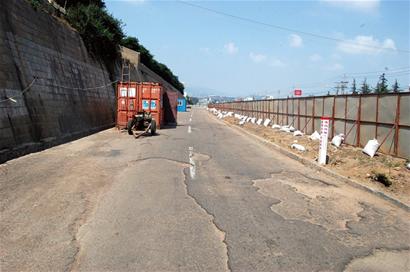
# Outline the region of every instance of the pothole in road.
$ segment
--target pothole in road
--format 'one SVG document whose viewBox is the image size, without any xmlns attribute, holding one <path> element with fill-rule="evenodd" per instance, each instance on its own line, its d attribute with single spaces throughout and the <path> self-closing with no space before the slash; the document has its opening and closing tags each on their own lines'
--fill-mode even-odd
<svg viewBox="0 0 410 272">
<path fill-rule="evenodd" d="M 372 254 L 365 257 L 353 259 L 346 267 L 344 271 L 349 272 L 372 271 L 394 271 L 401 272 L 410 271 L 410 250 L 392 251 L 381 250 L 377 250 Z"/>
<path fill-rule="evenodd" d="M 343 190 L 334 184 L 317 178 L 307 176 L 297 172 L 283 172 L 278 174 L 272 174 L 271 178 L 259 180 L 254 180 L 253 184 L 261 194 L 280 200 L 280 202 L 271 206 L 272 211 L 280 215 L 286 219 L 301 220 L 322 226 L 329 230 L 347 230 L 346 223 L 352 221 L 360 221 L 359 214 L 363 209 L 359 200 L 344 188 Z"/>
</svg>

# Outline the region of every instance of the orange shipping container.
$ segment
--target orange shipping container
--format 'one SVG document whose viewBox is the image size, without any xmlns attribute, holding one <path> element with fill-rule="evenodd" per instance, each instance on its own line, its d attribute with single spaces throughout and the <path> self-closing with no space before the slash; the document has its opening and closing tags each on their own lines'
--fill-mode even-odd
<svg viewBox="0 0 410 272">
<path fill-rule="evenodd" d="M 176 123 L 177 92 L 171 91 L 164 91 L 163 87 L 158 83 L 146 82 L 120 82 L 117 86 L 117 119 L 116 126 L 119 128 L 126 128 L 128 120 L 132 119 L 135 114 L 142 111 L 150 112 L 156 121 L 158 128 L 165 125 L 167 123 Z"/>
</svg>

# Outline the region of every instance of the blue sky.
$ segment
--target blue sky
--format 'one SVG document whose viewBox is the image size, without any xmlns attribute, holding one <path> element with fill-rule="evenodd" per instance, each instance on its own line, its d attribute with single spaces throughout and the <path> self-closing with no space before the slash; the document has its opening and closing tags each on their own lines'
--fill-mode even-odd
<svg viewBox="0 0 410 272">
<path fill-rule="evenodd" d="M 331 1 L 327 0 L 309 1 L 196 1 L 191 3 L 207 8 L 272 25 L 277 25 L 300 31 L 283 31 L 275 28 L 236 19 L 204 10 L 176 1 L 126 0 L 105 0 L 108 10 L 125 24 L 126 34 L 137 37 L 159 61 L 167 64 L 186 86 L 186 91 L 194 95 L 209 94 L 244 96 L 255 94 L 264 95 L 268 94 L 286 96 L 295 88 L 302 88 L 305 94 L 324 94 L 335 86 L 335 82 L 345 79 L 351 82 L 354 76 L 359 85 L 365 77 L 374 86 L 381 71 L 385 71 L 390 85 L 397 78 L 402 88 L 408 88 L 410 81 L 410 54 L 399 50 L 410 51 L 410 1 L 384 1 L 372 0 L 350 1 Z M 337 39 L 337 41 L 316 38 L 299 32 L 307 32 Z"/>
</svg>

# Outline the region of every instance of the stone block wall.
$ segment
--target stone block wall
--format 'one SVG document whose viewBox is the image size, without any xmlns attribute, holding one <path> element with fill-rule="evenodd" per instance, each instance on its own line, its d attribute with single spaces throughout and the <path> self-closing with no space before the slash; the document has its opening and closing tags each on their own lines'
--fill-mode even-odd
<svg viewBox="0 0 410 272">
<path fill-rule="evenodd" d="M 87 51 L 79 34 L 64 22 L 41 11 L 34 10 L 30 4 L 24 0 L 1 0 L 0 5 L 0 163 L 20 155 L 35 151 L 76 138 L 80 137 L 114 125 L 115 119 L 115 88 L 110 84 L 111 80 L 108 72 L 103 64 L 93 59 Z M 23 92 L 31 83 L 32 87 Z M 9 99 L 11 96 L 16 102 Z"/>
</svg>

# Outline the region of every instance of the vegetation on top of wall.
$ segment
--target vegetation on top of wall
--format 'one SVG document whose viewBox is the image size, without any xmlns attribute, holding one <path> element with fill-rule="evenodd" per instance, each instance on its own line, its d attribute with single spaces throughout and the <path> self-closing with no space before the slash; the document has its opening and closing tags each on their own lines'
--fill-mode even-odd
<svg viewBox="0 0 410 272">
<path fill-rule="evenodd" d="M 105 4 L 103 0 L 53 0 L 62 7 L 67 8 L 79 5 L 79 4 L 86 5 L 90 5 L 92 4 L 97 6 L 101 8 L 105 8 Z"/>
<path fill-rule="evenodd" d="M 108 13 L 106 9 L 94 4 L 85 5 L 81 3 L 74 6 L 70 6 L 67 10 L 66 19 L 80 34 L 88 50 L 95 55 L 103 60 L 107 64 L 113 63 L 113 62 L 119 55 L 118 46 L 124 36 L 121 25 L 121 22 Z"/>
<path fill-rule="evenodd" d="M 121 44 L 122 45 L 128 48 L 136 51 L 140 53 L 141 62 L 154 72 L 159 75 L 173 86 L 183 94 L 184 86 L 179 80 L 166 65 L 155 60 L 153 55 L 144 46 L 140 44 L 137 38 L 133 37 L 126 37 L 122 39 Z"/>
<path fill-rule="evenodd" d="M 66 18 L 71 25 L 78 30 L 88 50 L 95 55 L 103 60 L 108 68 L 119 55 L 119 45 L 124 46 L 136 51 L 140 52 L 141 62 L 154 72 L 156 73 L 182 93 L 184 89 L 183 85 L 167 66 L 155 60 L 154 56 L 134 37 L 125 37 L 122 28 L 122 23 L 107 12 L 104 1 L 100 0 L 74 0 L 70 1 L 60 0 L 56 1 L 61 5 L 66 5 L 67 11 Z"/>
</svg>

